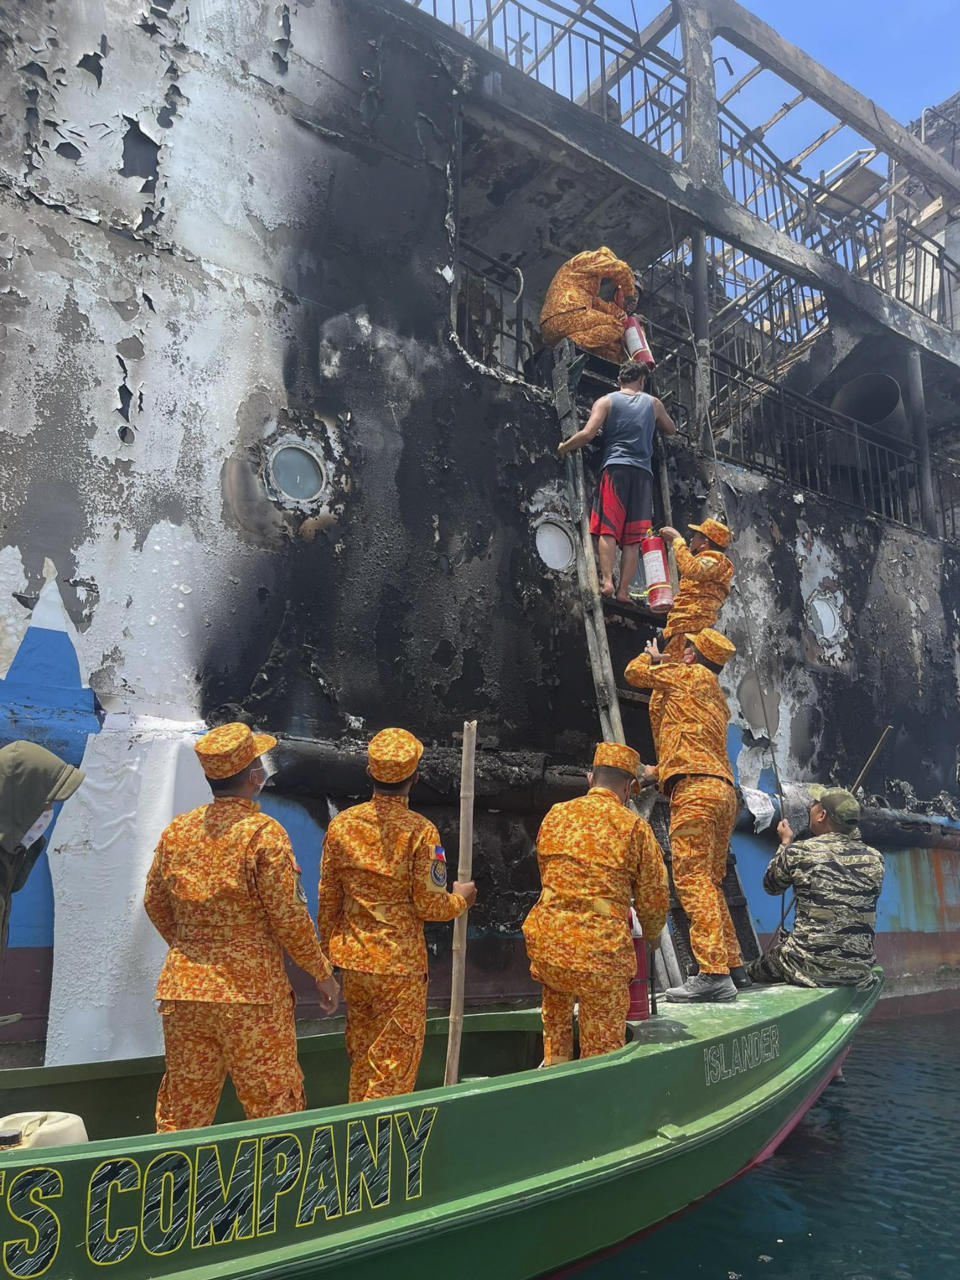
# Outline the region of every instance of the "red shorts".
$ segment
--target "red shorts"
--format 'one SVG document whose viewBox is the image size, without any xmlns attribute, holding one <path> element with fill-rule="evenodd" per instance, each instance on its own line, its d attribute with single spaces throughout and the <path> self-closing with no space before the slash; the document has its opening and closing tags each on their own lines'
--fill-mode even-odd
<svg viewBox="0 0 960 1280">
<path fill-rule="evenodd" d="M 612 536 L 620 546 L 636 545 L 650 532 L 653 512 L 653 476 L 644 468 L 626 465 L 613 465 L 603 469 L 590 518 L 590 533 L 594 536 L 603 535 Z"/>
</svg>

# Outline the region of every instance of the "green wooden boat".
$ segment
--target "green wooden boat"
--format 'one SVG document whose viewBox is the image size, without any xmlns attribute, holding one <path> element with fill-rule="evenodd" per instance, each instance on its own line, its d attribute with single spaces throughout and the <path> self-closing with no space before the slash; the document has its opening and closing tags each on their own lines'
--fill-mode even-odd
<svg viewBox="0 0 960 1280">
<path fill-rule="evenodd" d="M 0 1115 L 25 1110 L 64 1110 L 82 1115 L 92 1141 L 82 1146 L 6 1151 L 0 1158 L 1 1257 L 8 1276 L 78 1280 L 115 1274 L 127 1278 L 300 1277 L 327 1275 L 359 1280 L 436 1275 L 503 1280 L 547 1274 L 622 1241 L 688 1206 L 769 1155 L 837 1072 L 854 1034 L 880 994 L 881 976 L 870 990 L 755 988 L 729 1006 L 662 1006 L 660 1015 L 631 1027 L 630 1043 L 610 1055 L 538 1071 L 541 1029 L 537 1010 L 472 1013 L 464 1020 L 462 1084 L 441 1088 L 446 1019 L 430 1021 L 419 1092 L 385 1102 L 343 1105 L 348 1071 L 341 1032 L 333 1031 L 300 1041 L 311 1111 L 252 1123 L 239 1119 L 235 1098 L 225 1098 L 217 1127 L 168 1135 L 149 1134 L 161 1059 L 0 1072 Z"/>
</svg>

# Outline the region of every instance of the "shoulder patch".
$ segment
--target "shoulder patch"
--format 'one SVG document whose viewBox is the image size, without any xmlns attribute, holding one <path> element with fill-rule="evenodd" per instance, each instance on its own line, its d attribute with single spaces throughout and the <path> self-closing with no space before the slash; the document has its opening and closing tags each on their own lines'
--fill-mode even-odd
<svg viewBox="0 0 960 1280">
<path fill-rule="evenodd" d="M 437 888 L 446 888 L 447 880 L 447 875 L 445 859 L 442 857 L 435 857 L 431 864 L 431 881 Z"/>
<path fill-rule="evenodd" d="M 705 565 L 712 566 L 719 562 L 714 557 L 706 555 L 701 555 L 700 558 L 701 563 Z"/>
</svg>

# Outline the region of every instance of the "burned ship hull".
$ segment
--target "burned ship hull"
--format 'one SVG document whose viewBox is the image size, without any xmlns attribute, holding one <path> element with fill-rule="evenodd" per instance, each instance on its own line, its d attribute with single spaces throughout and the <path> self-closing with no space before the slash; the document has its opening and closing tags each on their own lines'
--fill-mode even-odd
<svg viewBox="0 0 960 1280">
<path fill-rule="evenodd" d="M 84 7 L 30 1 L 3 18 L 0 148 L 4 333 L 0 645 L 3 736 L 35 738 L 86 769 L 89 781 L 51 831 L 48 852 L 15 903 L 0 1003 L 24 1017 L 4 1034 L 47 1043 L 48 1062 L 144 1055 L 160 1043 L 150 997 L 162 947 L 139 908 L 145 866 L 165 820 L 206 796 L 191 759 L 190 736 L 211 723 L 242 716 L 282 737 L 282 770 L 264 805 L 288 825 L 313 898 L 324 826 L 364 785 L 356 762 L 366 736 L 387 724 L 406 724 L 430 745 L 417 804 L 455 839 L 455 734 L 466 717 L 481 725 L 473 998 L 509 997 L 530 991 L 517 927 L 535 892 L 534 834 L 547 805 L 569 794 L 597 734 L 551 396 L 528 373 L 538 296 L 576 238 L 624 239 L 651 264 L 690 224 L 690 210 L 663 216 L 675 161 L 654 195 L 650 145 L 567 103 L 459 32 L 397 0 L 320 0 L 295 6 L 157 3 L 141 16 L 115 0 Z M 885 722 L 898 728 L 880 771 L 925 795 L 955 790 L 959 551 L 874 512 L 861 513 L 728 451 L 712 462 L 689 430 L 666 459 L 674 520 L 682 524 L 724 501 L 735 529 L 739 589 L 720 621 L 741 648 L 729 679 L 732 754 L 744 783 L 768 788 L 771 749 L 788 777 L 854 774 Z M 884 936 L 922 935 L 924 973 L 957 960 L 957 853 L 936 848 L 889 877 Z M 737 851 L 761 934 L 776 914 L 754 889 L 770 847 L 761 841 Z M 617 147 L 634 145 L 647 195 L 628 189 Z M 651 633 L 627 624 L 612 639 L 621 666 Z M 629 738 L 650 756 L 645 708 L 627 708 Z M 777 708 L 771 746 L 762 700 Z M 690 390 L 677 374 L 675 404 Z"/>
</svg>

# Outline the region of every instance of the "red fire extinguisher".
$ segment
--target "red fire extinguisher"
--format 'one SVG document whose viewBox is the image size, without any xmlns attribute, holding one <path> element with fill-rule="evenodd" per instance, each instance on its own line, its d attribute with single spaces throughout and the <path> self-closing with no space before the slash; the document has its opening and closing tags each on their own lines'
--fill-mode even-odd
<svg viewBox="0 0 960 1280">
<path fill-rule="evenodd" d="M 637 964 L 636 974 L 629 987 L 630 1003 L 627 1015 L 627 1021 L 646 1020 L 650 1015 L 648 988 L 647 955 L 645 941 L 643 937 L 635 911 L 631 906 L 630 911 L 630 926 Z"/>
<path fill-rule="evenodd" d="M 624 324 L 623 342 L 629 358 L 645 365 L 651 369 L 655 368 L 655 361 L 651 350 L 647 341 L 643 327 L 634 315 L 629 315 Z"/>
<path fill-rule="evenodd" d="M 651 611 L 658 613 L 667 613 L 673 605 L 674 596 L 670 583 L 664 542 L 660 537 L 650 533 L 640 543 L 647 598 L 647 604 Z"/>
</svg>

